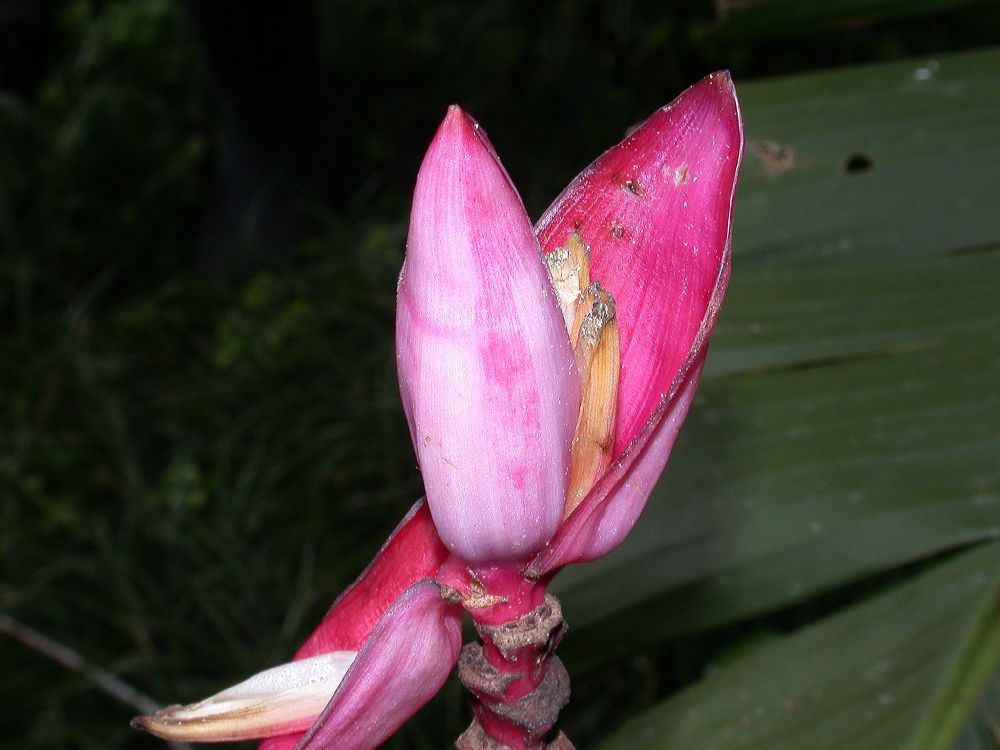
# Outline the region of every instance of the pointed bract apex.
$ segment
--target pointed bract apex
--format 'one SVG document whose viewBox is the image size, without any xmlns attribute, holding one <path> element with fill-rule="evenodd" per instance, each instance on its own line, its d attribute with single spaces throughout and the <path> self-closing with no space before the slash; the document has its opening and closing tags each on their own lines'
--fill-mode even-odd
<svg viewBox="0 0 1000 750">
<path fill-rule="evenodd" d="M 744 143 L 741 113 L 729 73 L 717 71 L 685 91 L 674 102 L 658 110 L 616 146 L 607 151 L 568 185 L 535 227 L 544 251 L 553 252 L 575 231 L 591 249 L 590 275 L 614 296 L 621 347 L 621 368 L 612 467 L 565 523 L 550 546 L 531 569 L 548 572 L 570 562 L 589 560 L 606 553 L 620 542 L 635 523 L 653 485 L 650 477 L 662 470 L 674 441 L 664 436 L 675 432 L 697 385 L 697 375 L 726 290 L 730 267 L 732 211 Z M 642 457 L 642 483 L 628 480 L 631 463 Z M 663 418 L 673 425 L 665 434 L 656 429 Z M 624 492 L 629 501 L 613 501 L 616 492 Z"/>
<path fill-rule="evenodd" d="M 544 252 L 554 252 L 574 230 L 591 249 L 590 275 L 616 299 L 622 350 L 622 371 L 614 455 L 618 457 L 640 431 L 689 360 L 711 305 L 722 300 L 717 288 L 728 273 L 732 204 L 743 147 L 742 121 L 729 73 L 717 72 L 705 78 L 653 114 L 620 143 L 603 154 L 565 189 L 539 221 L 536 230 Z"/>
<path fill-rule="evenodd" d="M 579 402 L 579 383 L 562 316 L 524 206 L 481 127 L 459 108 L 450 108 L 422 162 L 415 191 L 404 264 L 398 289 L 396 344 L 401 394 L 432 514 L 443 543 L 469 563 L 488 564 L 524 559 L 549 541 L 561 519 L 568 474 L 570 448 Z"/>
</svg>

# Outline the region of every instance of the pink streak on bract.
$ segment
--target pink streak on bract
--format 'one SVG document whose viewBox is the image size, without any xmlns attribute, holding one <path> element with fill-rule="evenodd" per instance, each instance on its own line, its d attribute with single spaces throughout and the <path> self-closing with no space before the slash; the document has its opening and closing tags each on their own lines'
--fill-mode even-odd
<svg viewBox="0 0 1000 750">
<path fill-rule="evenodd" d="M 338 650 L 359 651 L 375 625 L 402 592 L 418 581 L 435 575 L 449 553 L 438 537 L 425 501 L 420 499 L 411 509 L 390 536 L 368 567 L 354 583 L 340 595 L 318 626 L 295 654 L 295 660 Z M 287 750 L 295 745 L 304 734 L 299 733 L 266 739 L 260 745 L 260 750 Z"/>
<path fill-rule="evenodd" d="M 702 359 L 679 386 L 677 393 L 663 402 L 662 410 L 652 417 L 634 442 L 628 454 L 612 466 L 586 499 L 565 522 L 549 546 L 540 553 L 530 566 L 533 575 L 546 575 L 570 563 L 593 560 L 606 554 L 621 543 L 636 523 L 652 490 L 660 476 L 679 431 L 693 401 L 703 366 Z"/>
<path fill-rule="evenodd" d="M 622 355 L 614 455 L 618 459 L 697 356 L 696 348 L 714 304 L 720 304 L 728 267 L 732 205 L 743 144 L 741 119 L 733 85 L 727 73 L 714 73 L 682 93 L 675 101 L 654 113 L 622 142 L 605 153 L 567 187 L 538 223 L 537 234 L 546 253 L 563 244 L 571 231 L 577 229 L 592 251 L 591 276 L 611 292 L 616 301 Z"/>
<path fill-rule="evenodd" d="M 441 539 L 454 552 L 472 564 L 504 563 L 527 557 L 549 541 L 561 521 L 568 472 L 570 447 L 579 403 L 578 378 L 563 321 L 528 218 L 520 198 L 478 124 L 457 107 L 452 107 L 438 130 L 421 167 L 416 186 L 405 260 L 399 283 L 396 344 L 401 393 L 430 506 Z"/>
<path fill-rule="evenodd" d="M 368 750 L 376 747 L 392 734 L 414 713 L 439 691 L 457 661 L 461 644 L 461 607 L 441 600 L 438 585 L 428 579 L 414 584 L 392 605 L 374 629 L 326 709 L 298 746 L 302 750 L 329 748 L 339 750 Z"/>
</svg>

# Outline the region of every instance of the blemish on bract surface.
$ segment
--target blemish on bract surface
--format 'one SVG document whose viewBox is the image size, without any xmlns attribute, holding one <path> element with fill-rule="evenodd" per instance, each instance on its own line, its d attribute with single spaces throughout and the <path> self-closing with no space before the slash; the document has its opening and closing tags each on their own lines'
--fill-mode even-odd
<svg viewBox="0 0 1000 750">
<path fill-rule="evenodd" d="M 623 190 L 632 195 L 637 197 L 641 197 L 644 191 L 639 183 L 635 179 L 629 178 L 622 183 Z"/>
</svg>

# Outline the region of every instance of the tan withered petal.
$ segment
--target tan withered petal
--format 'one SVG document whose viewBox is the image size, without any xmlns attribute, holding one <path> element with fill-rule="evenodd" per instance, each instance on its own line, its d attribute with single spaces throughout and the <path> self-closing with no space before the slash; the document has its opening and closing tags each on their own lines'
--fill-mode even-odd
<svg viewBox="0 0 1000 750">
<path fill-rule="evenodd" d="M 581 404 L 571 454 L 571 474 L 563 516 L 567 516 L 577 507 L 611 463 L 616 423 L 616 410 L 620 364 L 620 344 L 614 299 L 595 282 L 581 296 L 571 336 L 582 383 Z"/>
<path fill-rule="evenodd" d="M 591 361 L 603 335 L 604 327 L 616 318 L 616 305 L 614 299 L 601 286 L 599 282 L 593 282 L 579 296 L 574 307 L 574 319 L 569 330 L 569 335 L 581 380 L 585 384 L 588 378 Z"/>
</svg>

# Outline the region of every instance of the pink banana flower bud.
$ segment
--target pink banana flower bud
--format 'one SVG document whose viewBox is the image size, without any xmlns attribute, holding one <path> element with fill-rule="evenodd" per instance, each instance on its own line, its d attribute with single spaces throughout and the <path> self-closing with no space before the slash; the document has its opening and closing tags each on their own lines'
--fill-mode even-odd
<svg viewBox="0 0 1000 750">
<path fill-rule="evenodd" d="M 402 398 L 435 525 L 447 548 L 472 564 L 504 563 L 534 554 L 552 538 L 562 519 L 570 462 L 570 447 L 579 407 L 579 379 L 563 320 L 526 209 L 480 126 L 456 106 L 451 106 L 426 155 L 417 178 L 405 260 L 397 291 L 396 349 Z"/>
<path fill-rule="evenodd" d="M 573 180 L 533 228 L 516 190 L 480 126 L 456 106 L 450 108 L 427 153 L 417 179 L 405 262 L 399 280 L 396 343 L 402 398 L 426 490 L 360 578 L 337 601 L 292 661 L 190 706 L 170 706 L 133 724 L 168 739 L 206 741 L 265 737 L 261 750 L 374 749 L 437 692 L 458 661 L 460 678 L 473 694 L 475 720 L 457 744 L 464 750 L 499 746 L 522 750 L 572 747 L 554 728 L 558 711 L 568 698 L 568 678 L 553 650 L 564 630 L 559 603 L 544 591 L 552 576 L 567 564 L 592 560 L 614 549 L 632 529 L 658 478 L 692 402 L 729 277 L 732 209 L 743 146 L 742 118 L 728 73 L 714 73 L 659 110 Z M 484 642 L 461 647 L 462 609 L 470 613 Z"/>
</svg>

